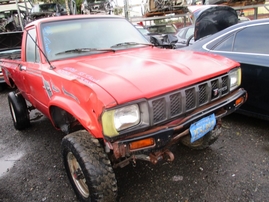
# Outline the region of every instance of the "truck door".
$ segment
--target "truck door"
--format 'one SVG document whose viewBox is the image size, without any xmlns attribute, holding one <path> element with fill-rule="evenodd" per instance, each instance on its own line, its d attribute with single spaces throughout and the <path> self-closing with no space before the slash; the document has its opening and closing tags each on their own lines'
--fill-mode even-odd
<svg viewBox="0 0 269 202">
<path fill-rule="evenodd" d="M 44 88 L 44 79 L 42 75 L 41 68 L 40 56 L 40 52 L 36 44 L 37 40 L 36 30 L 37 29 L 33 28 L 28 30 L 28 34 L 25 36 L 24 40 L 26 40 L 26 43 L 24 43 L 25 47 L 24 46 L 25 54 L 23 57 L 22 55 L 22 60 L 21 67 L 20 65 L 19 69 L 21 72 L 24 85 L 24 92 L 25 92 L 27 96 L 29 101 L 33 104 L 33 106 L 39 109 L 40 109 L 40 111 L 44 113 L 46 111 L 46 107 L 49 100 L 49 99 Z"/>
</svg>

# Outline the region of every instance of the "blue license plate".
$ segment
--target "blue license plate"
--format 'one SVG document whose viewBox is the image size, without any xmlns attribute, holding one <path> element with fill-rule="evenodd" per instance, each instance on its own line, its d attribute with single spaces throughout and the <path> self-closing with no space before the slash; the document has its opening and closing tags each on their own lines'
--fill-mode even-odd
<svg viewBox="0 0 269 202">
<path fill-rule="evenodd" d="M 190 129 L 191 139 L 191 143 L 192 143 L 197 140 L 204 136 L 206 134 L 214 128 L 216 124 L 216 119 L 214 114 L 212 114 L 208 116 L 203 118 L 197 122 L 192 124 L 191 123 Z"/>
</svg>

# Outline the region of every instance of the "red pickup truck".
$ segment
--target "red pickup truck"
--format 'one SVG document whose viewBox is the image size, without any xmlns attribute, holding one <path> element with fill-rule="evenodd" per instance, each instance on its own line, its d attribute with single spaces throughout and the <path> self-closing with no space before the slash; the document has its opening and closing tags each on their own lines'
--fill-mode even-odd
<svg viewBox="0 0 269 202">
<path fill-rule="evenodd" d="M 158 48 L 149 43 L 144 37 L 130 22 L 123 18 L 115 16 L 83 15 L 75 15 L 41 19 L 28 24 L 23 32 L 21 55 L 12 59 L 1 59 L 0 63 L 6 83 L 10 86 L 14 87 L 14 91 L 8 94 L 8 102 L 16 130 L 22 130 L 30 125 L 29 112 L 33 109 L 37 109 L 50 119 L 55 128 L 67 134 L 61 143 L 63 160 L 68 176 L 78 198 L 82 201 L 114 201 L 117 194 L 117 182 L 113 169 L 141 160 L 149 161 L 155 164 L 162 160 L 172 161 L 175 157 L 169 149 L 173 144 L 181 143 L 191 148 L 200 149 L 206 148 L 216 140 L 221 132 L 221 118 L 237 110 L 247 99 L 247 92 L 240 87 L 241 79 L 241 70 L 238 62 L 219 56 L 193 52 Z"/>
</svg>

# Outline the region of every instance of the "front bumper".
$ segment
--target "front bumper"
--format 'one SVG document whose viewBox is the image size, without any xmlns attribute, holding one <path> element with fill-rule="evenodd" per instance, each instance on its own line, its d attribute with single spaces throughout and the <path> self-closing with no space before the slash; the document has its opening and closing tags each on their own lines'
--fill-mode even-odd
<svg viewBox="0 0 269 202">
<path fill-rule="evenodd" d="M 217 120 L 217 124 L 219 127 L 221 118 L 230 114 L 239 108 L 247 99 L 247 92 L 242 88 L 241 88 L 220 99 L 198 108 L 186 114 L 182 117 L 160 126 L 154 127 L 148 130 L 127 136 L 120 139 L 110 144 L 110 148 L 113 150 L 115 159 L 132 156 L 144 154 L 149 155 L 153 152 L 158 152 L 167 150 L 170 146 L 176 143 L 184 136 L 189 135 L 189 128 L 191 124 L 198 121 L 204 117 L 214 113 Z M 133 143 L 148 138 L 154 139 L 154 144 L 137 149 L 133 149 L 129 146 Z M 237 101 L 240 100 L 240 102 Z"/>
</svg>

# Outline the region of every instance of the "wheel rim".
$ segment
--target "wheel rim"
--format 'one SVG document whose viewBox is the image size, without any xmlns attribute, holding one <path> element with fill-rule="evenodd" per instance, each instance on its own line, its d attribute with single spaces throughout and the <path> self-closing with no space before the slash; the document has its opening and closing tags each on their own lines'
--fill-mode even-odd
<svg viewBox="0 0 269 202">
<path fill-rule="evenodd" d="M 77 188 L 80 193 L 84 198 L 88 198 L 89 196 L 89 191 L 88 187 L 86 183 L 86 180 L 83 173 L 81 168 L 77 160 L 74 155 L 70 152 L 67 155 L 67 160 L 71 176 L 72 176 L 73 181 L 75 184 Z"/>
<path fill-rule="evenodd" d="M 10 103 L 9 103 L 11 111 L 12 117 L 15 123 L 17 122 L 15 112 L 12 104 Z"/>
</svg>

